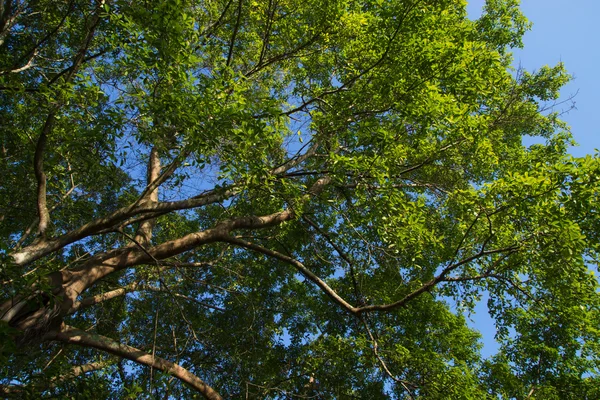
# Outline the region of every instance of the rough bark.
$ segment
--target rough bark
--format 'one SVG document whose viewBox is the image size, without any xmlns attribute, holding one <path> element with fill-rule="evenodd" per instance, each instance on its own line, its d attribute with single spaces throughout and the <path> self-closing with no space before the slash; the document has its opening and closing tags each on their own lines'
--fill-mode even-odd
<svg viewBox="0 0 600 400">
<path fill-rule="evenodd" d="M 160 159 L 156 147 L 151 149 L 147 170 L 147 184 L 150 188 L 156 180 L 157 181 L 160 175 L 160 168 L 161 170 Z M 137 243 L 143 246 L 147 246 L 150 242 L 152 236 L 152 232 L 156 219 L 154 218 L 141 222 L 138 228 L 135 239 Z M 146 194 L 140 203 L 143 204 L 154 204 L 158 203 L 158 186 L 156 186 Z"/>
</svg>

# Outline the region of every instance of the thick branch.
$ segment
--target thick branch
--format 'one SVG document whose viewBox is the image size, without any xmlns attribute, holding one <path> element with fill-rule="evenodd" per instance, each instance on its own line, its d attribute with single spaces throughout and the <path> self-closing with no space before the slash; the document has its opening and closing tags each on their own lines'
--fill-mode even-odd
<svg viewBox="0 0 600 400">
<path fill-rule="evenodd" d="M 148 248 L 130 247 L 118 249 L 91 258 L 77 270 L 73 272 L 74 277 L 72 283 L 69 287 L 69 295 L 74 298 L 97 281 L 110 273 L 130 267 L 172 257 L 202 245 L 224 240 L 233 230 L 242 229 L 260 229 L 278 225 L 293 218 L 293 212 L 286 210 L 264 216 L 253 216 L 237 218 L 220 222 L 213 228 L 204 231 L 192 233 L 177 239 L 173 240 Z"/>
<path fill-rule="evenodd" d="M 158 213 L 165 213 L 173 211 L 195 208 L 214 203 L 224 200 L 234 195 L 236 191 L 232 189 L 228 189 L 221 192 L 212 191 L 189 199 L 171 202 L 164 202 L 156 204 L 143 204 L 136 206 L 127 206 L 117 210 L 108 216 L 92 221 L 68 233 L 57 238 L 41 241 L 33 244 L 11 254 L 16 265 L 26 265 L 57 250 L 84 238 L 95 234 L 107 229 L 113 228 L 121 222 L 139 214 Z"/>
<path fill-rule="evenodd" d="M 112 364 L 108 362 L 95 362 L 90 364 L 81 365 L 73 367 L 70 372 L 58 378 L 57 380 L 63 380 L 63 378 L 69 378 L 78 376 L 86 373 L 103 369 Z"/>
<path fill-rule="evenodd" d="M 56 110 L 51 111 L 46 120 L 40 136 L 37 142 L 34 158 L 34 171 L 37 183 L 37 206 L 39 223 L 38 226 L 38 234 L 42 236 L 44 235 L 49 223 L 49 213 L 47 208 L 46 193 L 46 185 L 47 187 L 46 176 L 43 166 L 44 154 L 46 148 L 48 135 L 51 131 L 55 121 Z"/>
<path fill-rule="evenodd" d="M 160 175 L 160 159 L 158 154 L 158 150 L 154 147 L 151 151 L 147 169 L 147 182 L 149 187 L 154 186 L 153 189 L 147 192 L 141 202 L 141 204 L 154 204 L 158 203 L 158 185 L 152 185 L 156 180 L 157 182 Z M 153 218 L 142 222 L 138 228 L 135 239 L 144 246 L 147 246 L 150 242 L 152 235 L 152 231 L 154 227 L 156 219 Z"/>
<path fill-rule="evenodd" d="M 240 229 L 262 229 L 278 225 L 295 217 L 292 208 L 283 211 L 261 216 L 254 216 L 240 217 L 219 222 L 214 228 L 189 234 L 180 238 L 169 241 L 150 248 L 129 247 L 117 249 L 91 258 L 74 273 L 73 281 L 68 290 L 73 299 L 80 295 L 83 291 L 105 276 L 113 272 L 137 265 L 169 258 L 190 250 L 202 245 L 219 241 L 227 241 L 232 231 Z M 317 180 L 309 189 L 300 201 L 305 202 L 321 193 L 330 181 L 330 177 L 324 177 Z"/>
<path fill-rule="evenodd" d="M 39 218 L 36 218 L 29 226 L 22 235 L 16 243 L 14 247 L 15 250 L 20 249 L 22 245 L 27 239 L 39 223 Z M 62 204 L 61 203 L 69 197 L 73 192 L 76 188 L 78 186 L 74 184 L 73 176 L 71 173 L 71 181 L 72 185 L 70 189 L 62 196 L 60 200 L 53 205 L 48 211 L 49 215 Z"/>
<path fill-rule="evenodd" d="M 114 229 L 122 222 L 140 214 L 163 213 L 196 208 L 226 200 L 239 192 L 234 186 L 223 189 L 210 191 L 189 199 L 170 202 L 135 204 L 124 207 L 107 216 L 88 223 L 55 239 L 49 239 L 37 242 L 11 254 L 15 263 L 22 266 L 28 264 L 57 250 L 84 238 L 104 231 Z M 330 181 L 331 177 L 323 177 L 315 182 L 309 191 L 305 200 L 321 192 Z M 283 170 L 290 166 L 288 164 Z M 277 167 L 274 172 L 278 171 Z"/>
<path fill-rule="evenodd" d="M 200 393 L 205 398 L 211 400 L 222 400 L 222 398 L 215 390 L 189 371 L 179 365 L 158 357 L 153 356 L 139 349 L 119 343 L 107 337 L 90 333 L 68 326 L 64 325 L 60 331 L 48 333 L 45 337 L 46 340 L 54 340 L 86 347 L 92 347 L 135 362 L 139 364 L 144 365 L 160 370 L 181 380 Z"/>
</svg>

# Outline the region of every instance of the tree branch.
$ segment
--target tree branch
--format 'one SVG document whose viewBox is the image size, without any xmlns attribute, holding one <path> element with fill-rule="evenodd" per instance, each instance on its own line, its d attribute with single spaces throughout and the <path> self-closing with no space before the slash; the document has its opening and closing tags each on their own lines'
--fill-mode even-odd
<svg viewBox="0 0 600 400">
<path fill-rule="evenodd" d="M 73 304 L 66 314 L 69 315 L 88 307 L 95 305 L 104 301 L 108 300 L 133 292 L 138 288 L 139 284 L 138 282 L 134 282 L 126 286 L 103 293 L 90 297 L 85 298 L 80 301 Z"/>
<path fill-rule="evenodd" d="M 329 234 L 318 226 L 318 225 L 307 216 L 303 215 L 303 220 L 305 221 L 316 230 L 319 234 L 325 238 L 327 242 L 331 245 L 344 261 L 348 264 L 355 294 L 355 300 L 359 302 L 361 301 L 362 297 L 359 290 L 353 261 L 350 258 L 333 240 Z"/>
<path fill-rule="evenodd" d="M 261 253 L 267 256 L 275 258 L 285 262 L 293 266 L 307 279 L 315 284 L 336 303 L 344 309 L 352 314 L 359 312 L 359 308 L 354 307 L 347 302 L 340 296 L 334 290 L 303 264 L 299 261 L 275 251 L 243 240 L 235 237 L 225 237 L 223 241 Z"/>
<path fill-rule="evenodd" d="M 59 99 L 58 103 L 54 105 L 48 115 L 37 143 L 34 158 L 34 171 L 37 182 L 37 205 L 39 222 L 38 227 L 38 233 L 43 242 L 49 222 L 49 214 L 46 202 L 46 175 L 43 168 L 44 154 L 46 148 L 48 137 L 52 130 L 58 111 L 62 106 L 63 101 Z M 100 14 L 101 6 L 105 1 L 101 1 L 96 10 L 90 27 L 82 45 L 74 59 L 72 64 L 71 69 L 65 78 L 65 82 L 70 82 L 77 72 L 85 57 L 95 33 L 96 28 L 100 20 Z"/>
<path fill-rule="evenodd" d="M 226 65 L 228 68 L 230 65 L 232 60 L 233 52 L 234 47 L 236 38 L 240 24 L 241 21 L 242 7 L 243 0 L 239 0 L 238 4 L 236 24 L 235 24 L 231 39 L 227 58 Z"/>
<path fill-rule="evenodd" d="M 174 297 L 175 297 L 201 305 L 203 307 L 213 309 L 220 311 L 225 311 L 223 308 L 209 304 L 205 302 L 195 299 L 195 298 L 170 291 L 161 288 L 148 285 L 141 285 L 137 281 L 126 286 L 93 296 L 84 299 L 79 302 L 73 304 L 73 306 L 68 310 L 67 314 L 70 315 L 75 313 L 81 310 L 111 299 L 125 295 L 129 293 L 144 291 L 149 291 L 159 293 L 167 293 Z"/>
<path fill-rule="evenodd" d="M 147 181 L 148 187 L 152 187 L 152 190 L 146 191 L 139 204 L 154 204 L 158 203 L 158 184 L 154 185 L 154 182 L 157 182 L 160 176 L 160 159 L 156 147 L 153 147 L 150 153 L 147 169 Z M 150 242 L 152 236 L 152 232 L 156 219 L 154 218 L 141 222 L 138 228 L 135 239 L 144 246 L 147 246 Z"/>
<path fill-rule="evenodd" d="M 39 223 L 39 218 L 36 218 L 25 231 L 19 239 L 14 246 L 14 250 L 20 249 L 23 244 L 27 239 Z M 49 216 L 55 209 L 59 207 L 61 203 L 69 197 L 78 185 L 75 185 L 72 173 L 71 176 L 71 188 L 62 196 L 60 200 L 56 203 L 48 210 Z"/>
<path fill-rule="evenodd" d="M 132 217 L 139 214 L 156 213 L 163 213 L 200 207 L 206 205 L 215 203 L 226 199 L 232 196 L 237 192 L 233 189 L 226 189 L 222 191 L 211 191 L 189 199 L 171 202 L 165 202 L 154 204 L 143 204 L 135 207 L 132 205 L 120 208 L 108 216 L 94 220 L 57 238 L 44 240 L 30 245 L 11 254 L 15 263 L 21 266 L 26 265 L 57 250 L 84 238 L 101 232 L 107 229 L 111 230 L 119 223 Z"/>
<path fill-rule="evenodd" d="M 49 213 L 47 208 L 46 193 L 46 189 L 47 183 L 43 165 L 44 155 L 47 143 L 47 138 L 53 127 L 57 110 L 52 110 L 46 119 L 42 132 L 37 142 L 34 158 L 34 172 L 37 183 L 37 207 L 39 224 L 38 222 L 38 235 L 44 236 L 49 223 Z"/>
<path fill-rule="evenodd" d="M 437 276 L 424 284 L 419 288 L 415 290 L 396 302 L 380 305 L 370 305 L 362 307 L 357 311 L 360 313 L 374 311 L 387 311 L 402 307 L 422 293 L 430 291 L 439 283 L 444 281 L 449 273 L 459 267 L 484 256 L 507 252 L 511 253 L 517 251 L 518 246 L 511 246 L 507 247 L 486 251 L 482 249 L 481 251 L 474 255 L 464 259 L 447 267 Z"/>
<path fill-rule="evenodd" d="M 371 331 L 364 316 L 362 316 L 361 319 L 371 341 L 373 347 L 373 352 L 376 358 L 384 371 L 390 378 L 401 385 L 405 389 L 408 394 L 408 400 L 415 400 L 412 393 L 408 386 L 409 383 L 399 378 L 392 374 L 387 365 L 383 359 L 380 355 L 378 351 L 378 343 Z"/>
<path fill-rule="evenodd" d="M 277 167 L 271 170 L 271 175 L 279 175 L 295 167 L 303 162 L 307 159 L 314 155 L 319 146 L 319 144 L 316 140 L 308 149 L 305 153 L 301 155 L 297 154 L 293 157 Z"/>
<path fill-rule="evenodd" d="M 111 365 L 110 362 L 103 361 L 99 362 L 96 362 L 75 366 L 69 371 L 59 376 L 53 377 L 49 382 L 43 383 L 36 383 L 29 385 L 0 385 L 0 393 L 10 395 L 15 395 L 29 393 L 32 389 L 39 392 L 44 391 L 56 386 L 60 383 L 90 372 L 101 370 Z M 31 379 L 38 379 L 42 376 L 35 376 Z"/>
<path fill-rule="evenodd" d="M 159 357 L 155 357 L 139 349 L 123 344 L 117 342 L 105 336 L 90 333 L 71 327 L 67 325 L 63 325 L 59 331 L 51 332 L 45 335 L 44 340 L 51 340 L 93 348 L 133 361 L 139 364 L 144 365 L 160 370 L 181 380 L 197 391 L 205 398 L 211 400 L 222 400 L 222 398 L 215 390 L 189 371 L 179 365 L 166 360 Z"/>
</svg>

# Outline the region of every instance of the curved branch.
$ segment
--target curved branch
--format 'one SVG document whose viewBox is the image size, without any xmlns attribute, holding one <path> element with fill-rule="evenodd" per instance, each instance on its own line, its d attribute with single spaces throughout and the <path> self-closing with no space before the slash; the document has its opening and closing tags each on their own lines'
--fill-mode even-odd
<svg viewBox="0 0 600 400">
<path fill-rule="evenodd" d="M 261 253 L 270 257 L 276 258 L 293 266 L 307 279 L 315 284 L 336 303 L 344 309 L 352 314 L 359 313 L 360 309 L 352 306 L 339 295 L 325 282 L 299 261 L 273 250 L 233 237 L 226 237 L 223 241 L 242 247 Z"/>
<path fill-rule="evenodd" d="M 234 186 L 217 190 L 212 190 L 191 198 L 179 201 L 139 204 L 135 203 L 121 208 L 107 216 L 90 222 L 57 238 L 40 240 L 11 254 L 15 265 L 24 266 L 72 243 L 103 231 L 112 230 L 122 222 L 140 214 L 163 213 L 196 208 L 226 200 L 238 193 L 239 189 Z M 304 199 L 305 201 L 312 196 L 319 194 L 330 181 L 332 177 L 324 177 L 319 179 L 312 185 Z"/>
<path fill-rule="evenodd" d="M 148 366 L 162 371 L 181 380 L 200 393 L 205 398 L 211 400 L 222 400 L 222 397 L 211 387 L 199 378 L 186 369 L 177 364 L 161 358 L 153 356 L 139 349 L 123 344 L 117 342 L 107 337 L 86 332 L 67 325 L 63 325 L 60 331 L 47 333 L 44 338 L 46 340 L 51 340 L 88 347 L 92 347 L 135 362 L 139 364 Z"/>
<path fill-rule="evenodd" d="M 0 385 L 0 394 L 15 395 L 30 393 L 32 389 L 38 391 L 45 391 L 56 386 L 60 383 L 87 373 L 104 369 L 111 365 L 111 363 L 106 361 L 99 362 L 94 362 L 87 364 L 74 366 L 71 370 L 59 376 L 51 378 L 49 382 L 37 384 L 37 383 L 22 385 Z M 41 373 L 40 376 L 34 376 L 32 379 L 43 377 Z"/>
<path fill-rule="evenodd" d="M 47 188 L 46 175 L 43 168 L 44 154 L 46 148 L 48 137 L 52 131 L 58 111 L 63 106 L 63 101 L 59 100 L 52 108 L 48 115 L 37 143 L 34 159 L 34 171 L 37 182 L 37 204 L 39 221 L 38 228 L 38 234 L 43 238 L 48 227 L 49 221 L 49 213 L 47 207 L 46 194 Z M 100 19 L 101 5 L 97 6 L 92 23 L 87 33 L 82 45 L 74 59 L 70 71 L 65 78 L 65 82 L 71 82 L 84 60 L 86 54 L 90 46 Z"/>
<path fill-rule="evenodd" d="M 468 257 L 447 267 L 437 276 L 424 284 L 419 288 L 408 294 L 398 301 L 391 303 L 379 305 L 370 305 L 362 307 L 357 311 L 360 313 L 374 311 L 387 311 L 399 308 L 404 306 L 409 302 L 423 293 L 428 292 L 434 288 L 437 284 L 446 280 L 446 276 L 451 272 L 461 266 L 467 264 L 480 258 L 489 255 L 503 253 L 511 253 L 517 251 L 518 247 L 516 246 L 510 246 L 508 247 L 485 251 L 483 249 L 475 255 Z"/>
<path fill-rule="evenodd" d="M 341 247 L 337 245 L 329 234 L 323 229 L 322 229 L 313 221 L 307 216 L 303 215 L 303 220 L 307 222 L 311 226 L 322 236 L 326 239 L 326 240 L 334 249 L 344 261 L 348 264 L 353 285 L 356 299 L 358 302 L 362 299 L 356 278 L 354 263 L 346 253 Z"/>
<path fill-rule="evenodd" d="M 367 312 L 390 311 L 402 307 L 420 295 L 433 289 L 437 284 L 446 280 L 446 276 L 452 271 L 463 265 L 467 264 L 484 256 L 502 253 L 511 253 L 517 251 L 518 247 L 514 246 L 485 251 L 483 250 L 474 255 L 452 264 L 445 268 L 440 274 L 417 289 L 408 294 L 396 302 L 385 304 L 367 305 L 359 307 L 354 307 L 345 300 L 325 282 L 299 261 L 273 250 L 248 242 L 236 237 L 229 236 L 221 240 L 261 253 L 270 257 L 276 258 L 293 266 L 307 279 L 315 284 L 338 305 L 345 310 L 354 315 L 359 315 Z"/>
<path fill-rule="evenodd" d="M 69 315 L 74 313 L 84 308 L 86 308 L 102 302 L 108 300 L 136 291 L 138 286 L 138 282 L 135 282 L 123 287 L 106 292 L 90 297 L 85 298 L 80 301 L 73 304 L 66 314 Z"/>
</svg>

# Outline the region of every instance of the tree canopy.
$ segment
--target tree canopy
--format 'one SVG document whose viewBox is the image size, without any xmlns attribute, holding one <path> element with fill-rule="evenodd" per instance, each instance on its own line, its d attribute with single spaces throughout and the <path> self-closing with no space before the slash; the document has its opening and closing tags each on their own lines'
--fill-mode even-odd
<svg viewBox="0 0 600 400">
<path fill-rule="evenodd" d="M 516 0 L 488 0 L 479 20 L 468 19 L 465 0 L 1 0 L 0 5 L 0 321 L 0 392 L 21 398 L 84 396 L 99 398 L 170 398 L 471 399 L 600 399 L 600 323 L 597 269 L 600 231 L 599 200 L 600 159 L 594 155 L 574 159 L 567 151 L 573 143 L 568 126 L 560 120 L 559 90 L 570 78 L 561 64 L 529 72 L 512 68 L 512 52 L 529 26 Z M 496 325 L 497 355 L 482 357 L 480 334 L 467 323 L 483 295 Z"/>
</svg>

